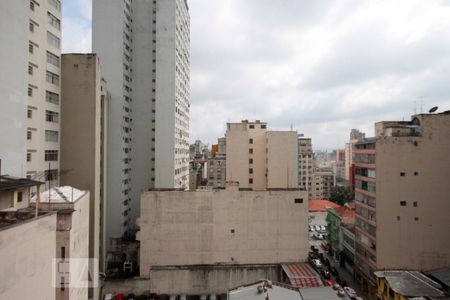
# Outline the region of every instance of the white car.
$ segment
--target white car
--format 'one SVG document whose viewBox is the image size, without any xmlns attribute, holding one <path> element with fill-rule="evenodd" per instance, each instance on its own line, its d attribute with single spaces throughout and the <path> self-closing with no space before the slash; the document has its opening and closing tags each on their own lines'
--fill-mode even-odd
<svg viewBox="0 0 450 300">
<path fill-rule="evenodd" d="M 318 259 L 314 259 L 313 258 L 312 263 L 314 267 L 320 269 L 318 268 L 322 268 L 323 265 L 322 264 L 320 260 Z"/>
<path fill-rule="evenodd" d="M 326 231 L 326 227 L 322 225 L 321 228 L 322 231 Z"/>
<path fill-rule="evenodd" d="M 351 299 L 353 299 L 357 297 L 357 295 L 355 291 L 350 287 L 344 287 L 345 292 L 346 292 Z"/>
<path fill-rule="evenodd" d="M 324 235 L 322 234 L 318 234 L 314 235 L 315 238 L 321 240 L 325 239 L 324 238 Z"/>
<path fill-rule="evenodd" d="M 315 225 L 315 229 L 316 231 L 320 231 L 321 229 L 322 228 L 318 225 Z"/>
</svg>

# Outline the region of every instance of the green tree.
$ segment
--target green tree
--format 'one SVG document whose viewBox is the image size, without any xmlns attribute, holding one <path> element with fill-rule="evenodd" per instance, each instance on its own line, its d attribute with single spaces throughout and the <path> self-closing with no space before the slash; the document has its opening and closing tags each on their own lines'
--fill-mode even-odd
<svg viewBox="0 0 450 300">
<path fill-rule="evenodd" d="M 345 203 L 349 201 L 354 200 L 354 191 L 350 188 L 348 187 L 336 186 L 331 189 L 330 196 L 330 200 L 340 205 L 344 205 Z"/>
</svg>

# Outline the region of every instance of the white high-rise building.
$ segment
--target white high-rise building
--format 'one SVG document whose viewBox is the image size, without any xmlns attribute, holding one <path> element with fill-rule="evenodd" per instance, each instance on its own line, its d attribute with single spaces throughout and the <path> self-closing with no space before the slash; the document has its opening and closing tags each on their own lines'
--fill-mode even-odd
<svg viewBox="0 0 450 300">
<path fill-rule="evenodd" d="M 26 3 L 29 11 L 28 27 L 29 31 L 28 56 L 28 100 L 27 115 L 28 119 L 27 132 L 27 163 L 26 168 L 28 177 L 39 180 L 50 182 L 51 186 L 58 185 L 60 154 L 60 81 L 61 31 L 61 2 L 57 0 L 31 0 Z"/>
<path fill-rule="evenodd" d="M 111 97 L 109 109 L 107 231 L 107 237 L 120 237 L 126 230 L 134 227 L 134 222 L 139 214 L 140 193 L 150 188 L 187 188 L 189 184 L 189 130 L 190 90 L 189 85 L 190 63 L 190 23 L 188 7 L 186 0 L 156 0 L 151 1 L 135 0 L 93 0 L 93 51 L 99 55 L 104 77 L 108 84 Z"/>
</svg>

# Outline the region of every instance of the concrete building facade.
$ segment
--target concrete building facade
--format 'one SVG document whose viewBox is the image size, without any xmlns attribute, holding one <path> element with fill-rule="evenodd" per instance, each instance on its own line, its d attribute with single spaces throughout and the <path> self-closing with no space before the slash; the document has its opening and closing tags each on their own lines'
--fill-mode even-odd
<svg viewBox="0 0 450 300">
<path fill-rule="evenodd" d="M 93 51 L 99 54 L 103 68 L 103 74 L 110 88 L 111 102 L 109 110 L 108 161 L 108 178 L 109 212 L 112 222 L 108 222 L 108 237 L 119 237 L 135 226 L 134 221 L 139 214 L 139 201 L 141 192 L 151 188 L 187 188 L 189 176 L 189 126 L 190 94 L 189 80 L 190 66 L 190 23 L 188 6 L 186 0 L 154 1 L 122 1 L 94 0 L 93 5 Z"/>
<path fill-rule="evenodd" d="M 373 275 L 374 270 L 389 269 L 429 270 L 450 265 L 450 241 L 446 236 L 450 224 L 448 216 L 450 187 L 447 183 L 450 176 L 450 116 L 448 111 L 440 114 L 421 114 L 412 116 L 411 121 L 380 122 L 375 124 L 375 138 L 367 139 L 356 144 L 355 156 L 356 172 L 355 196 L 356 200 L 356 266 L 355 270 L 364 285 L 374 288 L 376 282 Z"/>
<path fill-rule="evenodd" d="M 267 123 L 258 121 L 252 122 L 244 120 L 240 123 L 227 123 L 226 140 L 226 180 L 232 182 L 238 182 L 240 187 L 255 190 L 264 190 L 268 188 L 297 188 L 298 184 L 298 144 L 296 131 L 267 131 Z"/>
<path fill-rule="evenodd" d="M 312 188 L 313 175 L 315 167 L 314 160 L 314 154 L 312 146 L 312 139 L 304 137 L 303 135 L 299 135 L 298 140 L 298 162 L 299 166 L 298 173 L 298 185 L 301 190 L 307 191 L 310 199 L 313 199 Z"/>
<path fill-rule="evenodd" d="M 323 168 L 321 169 L 315 169 L 312 178 L 313 178 L 312 183 L 312 188 L 311 193 L 313 199 L 325 200 L 329 200 L 330 198 L 331 189 L 336 185 L 336 177 L 332 170 Z"/>
<path fill-rule="evenodd" d="M 195 192 L 169 191 L 150 191 L 143 193 L 141 206 L 142 210 L 139 222 L 140 230 L 137 237 L 140 241 L 140 264 L 141 278 L 152 278 L 152 287 L 168 286 L 168 282 L 173 282 L 172 288 L 187 277 L 185 269 L 197 269 L 204 266 L 203 272 L 218 272 L 217 278 L 225 278 L 228 271 L 219 269 L 226 266 L 246 268 L 244 265 L 265 269 L 265 266 L 287 262 L 298 262 L 306 260 L 308 249 L 308 205 L 307 195 L 304 191 L 294 190 L 259 191 L 239 190 L 237 186 L 230 186 L 223 190 L 203 190 Z M 205 290 L 202 292 L 215 292 L 212 290 Z M 184 293 L 191 293 L 189 289 Z"/>
<path fill-rule="evenodd" d="M 21 0 L 16 1 L 12 0 L 8 0 L 0 2 L 0 61 L 3 71 L 0 77 L 0 99 L 1 103 L 0 116 L 0 138 L 3 142 L 0 148 L 0 157 L 1 163 L 0 170 L 0 174 L 7 174 L 13 176 L 25 177 L 26 173 L 27 126 L 28 128 L 27 111 L 28 98 L 27 93 L 28 77 L 27 70 L 28 62 L 29 20 L 29 1 Z"/>
<path fill-rule="evenodd" d="M 96 54 L 62 54 L 61 118 L 61 185 L 71 185 L 79 189 L 90 191 L 89 242 L 89 257 L 100 260 L 100 269 L 104 271 L 105 243 L 105 234 L 106 219 L 109 207 L 106 202 L 107 196 L 107 137 L 109 96 L 106 86 L 106 82 L 102 79 L 99 59 Z"/>
<path fill-rule="evenodd" d="M 27 115 L 28 119 L 27 132 L 27 177 L 47 182 L 46 188 L 59 185 L 60 157 L 60 132 L 61 114 L 60 107 L 61 101 L 60 97 L 61 69 L 61 2 L 57 0 L 41 1 L 33 0 L 26 3 L 29 17 L 28 23 L 29 27 L 28 56 L 28 102 Z"/>
</svg>

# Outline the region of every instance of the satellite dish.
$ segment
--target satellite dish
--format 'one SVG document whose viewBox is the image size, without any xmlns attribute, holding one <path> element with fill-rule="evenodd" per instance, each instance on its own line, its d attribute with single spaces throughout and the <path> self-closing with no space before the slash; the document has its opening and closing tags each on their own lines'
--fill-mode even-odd
<svg viewBox="0 0 450 300">
<path fill-rule="evenodd" d="M 429 113 L 435 113 L 433 112 L 437 111 L 438 107 L 436 106 L 432 107 L 429 111 Z"/>
</svg>

